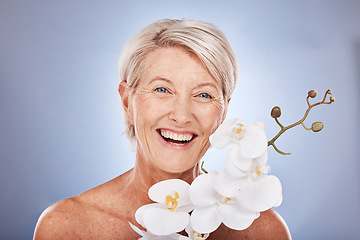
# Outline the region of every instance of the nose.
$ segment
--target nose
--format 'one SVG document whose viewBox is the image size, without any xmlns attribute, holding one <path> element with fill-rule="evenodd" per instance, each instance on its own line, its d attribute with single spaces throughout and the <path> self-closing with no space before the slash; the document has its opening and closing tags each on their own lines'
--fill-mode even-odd
<svg viewBox="0 0 360 240">
<path fill-rule="evenodd" d="M 192 114 L 190 104 L 184 101 L 178 101 L 173 104 L 173 105 L 169 115 L 170 120 L 177 123 L 179 125 L 185 125 L 191 121 L 193 115 Z"/>
</svg>

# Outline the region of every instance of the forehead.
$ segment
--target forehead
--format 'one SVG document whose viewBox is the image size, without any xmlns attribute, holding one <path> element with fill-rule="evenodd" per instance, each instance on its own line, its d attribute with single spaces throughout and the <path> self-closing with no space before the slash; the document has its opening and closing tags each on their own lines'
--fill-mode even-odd
<svg viewBox="0 0 360 240">
<path fill-rule="evenodd" d="M 209 72 L 205 66 L 195 54 L 181 47 L 170 47 L 166 48 L 159 48 L 149 53 L 145 58 L 143 67 L 144 67 L 143 75 L 142 79 L 146 81 L 156 77 L 166 78 L 172 81 L 180 80 L 188 80 L 194 83 L 201 82 L 209 82 L 216 83 L 216 85 L 219 85 Z"/>
</svg>

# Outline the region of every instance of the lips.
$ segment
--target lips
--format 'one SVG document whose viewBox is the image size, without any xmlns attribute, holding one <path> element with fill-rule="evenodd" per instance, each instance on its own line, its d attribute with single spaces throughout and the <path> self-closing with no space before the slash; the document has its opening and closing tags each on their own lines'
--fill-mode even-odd
<svg viewBox="0 0 360 240">
<path fill-rule="evenodd" d="M 177 145 L 185 145 L 191 142 L 197 135 L 189 132 L 176 132 L 164 129 L 158 129 L 158 132 L 163 139 L 168 142 Z"/>
</svg>

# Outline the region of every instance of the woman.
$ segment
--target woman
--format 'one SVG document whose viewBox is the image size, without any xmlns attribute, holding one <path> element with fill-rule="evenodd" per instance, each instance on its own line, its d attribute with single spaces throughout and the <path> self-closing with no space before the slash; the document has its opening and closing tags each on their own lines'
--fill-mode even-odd
<svg viewBox="0 0 360 240">
<path fill-rule="evenodd" d="M 235 86 L 237 77 L 237 64 L 231 48 L 224 34 L 211 24 L 187 20 L 162 20 L 152 24 L 144 29 L 129 42 L 120 60 L 120 80 L 119 91 L 123 105 L 127 135 L 136 146 L 136 159 L 134 168 L 108 182 L 69 199 L 64 199 L 45 210 L 38 222 L 34 235 L 34 239 L 139 239 L 139 235 L 131 229 L 128 222 L 140 228 L 142 227 L 135 221 L 135 212 L 140 207 L 151 202 L 147 194 L 149 188 L 154 184 L 163 180 L 178 178 L 190 183 L 200 174 L 199 161 L 210 146 L 209 137 L 224 120 L 232 92 Z M 291 239 L 285 223 L 273 209 L 261 213 L 260 217 L 246 230 L 236 232 L 222 225 L 207 239 Z"/>
</svg>

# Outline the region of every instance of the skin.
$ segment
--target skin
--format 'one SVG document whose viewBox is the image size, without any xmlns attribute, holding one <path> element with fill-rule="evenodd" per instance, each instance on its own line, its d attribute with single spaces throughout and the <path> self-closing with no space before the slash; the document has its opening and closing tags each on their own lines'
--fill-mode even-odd
<svg viewBox="0 0 360 240">
<path fill-rule="evenodd" d="M 152 202 L 147 195 L 148 189 L 154 184 L 162 180 L 178 178 L 190 183 L 199 175 L 199 161 L 210 146 L 208 139 L 225 117 L 229 99 L 224 99 L 221 86 L 211 76 L 196 56 L 179 47 L 161 48 L 150 52 L 145 60 L 145 71 L 135 91 L 127 87 L 127 82 L 122 82 L 119 87 L 119 91 L 127 119 L 135 126 L 137 139 L 136 159 L 134 168 L 108 182 L 87 191 L 77 196 L 60 201 L 46 209 L 39 218 L 34 235 L 34 239 L 137 239 L 141 237 L 131 229 L 128 222 L 142 229 L 135 219 L 135 212 L 141 206 Z M 234 231 L 222 225 L 207 239 L 290 239 L 290 235 L 284 220 L 273 210 L 271 209 L 262 213 L 248 229 L 241 231 Z M 177 145 L 166 142 L 159 134 L 160 130 L 183 134 L 190 134 L 195 136 L 191 142 L 185 145 Z"/>
</svg>

